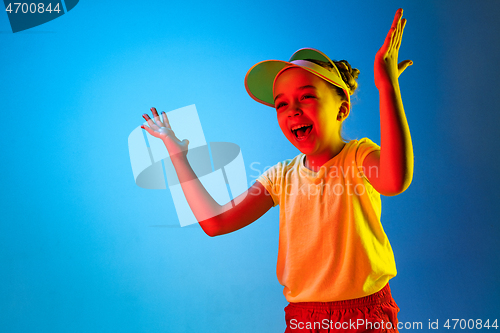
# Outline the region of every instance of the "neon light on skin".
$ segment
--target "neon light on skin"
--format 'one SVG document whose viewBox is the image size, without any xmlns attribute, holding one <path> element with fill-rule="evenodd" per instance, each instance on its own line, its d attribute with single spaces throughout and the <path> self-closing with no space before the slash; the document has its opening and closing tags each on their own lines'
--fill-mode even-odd
<svg viewBox="0 0 500 333">
<path fill-rule="evenodd" d="M 340 130 L 342 120 L 338 120 L 338 113 L 342 114 L 342 119 L 346 118 L 349 112 L 349 104 L 342 99 L 331 85 L 317 76 L 301 68 L 290 68 L 280 74 L 276 81 L 274 90 L 276 99 L 275 101 L 278 123 L 285 137 L 299 150 L 306 155 L 306 167 L 316 172 L 324 164 L 340 152 L 345 144 L 341 139 Z M 302 124 L 311 124 L 312 128 L 300 138 L 291 130 Z"/>
</svg>

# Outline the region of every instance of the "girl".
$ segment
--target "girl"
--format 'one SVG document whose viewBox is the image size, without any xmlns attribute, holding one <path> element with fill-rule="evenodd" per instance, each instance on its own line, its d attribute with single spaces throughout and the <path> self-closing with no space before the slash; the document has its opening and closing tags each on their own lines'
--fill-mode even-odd
<svg viewBox="0 0 500 333">
<path fill-rule="evenodd" d="M 246 192 L 223 206 L 218 205 L 200 183 L 187 161 L 188 140 L 181 141 L 175 137 L 164 112 L 162 122 L 155 108 L 151 108 L 155 121 L 144 115 L 150 127 L 143 126 L 150 134 L 163 140 L 168 150 L 187 200 L 200 225 L 209 236 L 222 235 L 242 228 L 256 220 L 273 206 L 280 205 L 280 230 L 277 275 L 289 304 L 285 309 L 287 327 L 286 332 L 328 332 L 335 330 L 354 332 L 397 332 L 397 313 L 399 309 L 391 296 L 388 281 L 397 274 L 393 253 L 380 221 L 381 208 L 380 195 L 392 196 L 403 192 L 410 184 L 413 172 L 413 154 L 411 140 L 399 90 L 398 77 L 412 62 L 407 60 L 398 64 L 398 53 L 406 20 L 401 18 L 403 11 L 399 8 L 384 43 L 375 56 L 375 82 L 380 94 L 381 148 L 366 138 L 345 143 L 340 135 L 341 125 L 350 112 L 350 95 L 354 92 L 359 71 L 351 68 L 347 61 L 334 62 L 321 52 L 313 49 L 302 49 L 296 52 L 288 62 L 271 60 L 258 63 L 249 70 L 245 79 L 245 85 L 250 96 L 259 102 L 275 108 L 279 125 L 285 136 L 301 153 L 294 158 L 279 163 L 262 174 Z"/>
</svg>

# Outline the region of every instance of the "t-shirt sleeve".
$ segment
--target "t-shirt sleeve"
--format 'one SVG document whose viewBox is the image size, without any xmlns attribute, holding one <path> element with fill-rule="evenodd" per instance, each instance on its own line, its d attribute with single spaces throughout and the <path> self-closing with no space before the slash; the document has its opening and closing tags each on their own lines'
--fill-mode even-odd
<svg viewBox="0 0 500 333">
<path fill-rule="evenodd" d="M 359 170 L 363 172 L 363 175 L 365 172 L 369 172 L 372 170 L 364 170 L 363 165 L 364 160 L 367 155 L 374 151 L 380 150 L 380 146 L 379 146 L 367 138 L 364 138 L 360 140 L 359 139 L 358 143 L 355 156 L 356 164 Z"/>
<path fill-rule="evenodd" d="M 264 187 L 271 196 L 273 200 L 273 207 L 279 204 L 279 198 L 277 194 L 278 193 L 277 189 L 278 183 L 278 174 L 281 169 L 281 163 L 279 163 L 274 166 L 268 169 L 255 180 L 259 181 Z"/>
</svg>

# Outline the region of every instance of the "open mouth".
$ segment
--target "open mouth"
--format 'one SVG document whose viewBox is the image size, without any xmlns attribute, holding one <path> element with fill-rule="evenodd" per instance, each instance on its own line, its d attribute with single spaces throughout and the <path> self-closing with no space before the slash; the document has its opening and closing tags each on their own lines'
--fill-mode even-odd
<svg viewBox="0 0 500 333">
<path fill-rule="evenodd" d="M 302 140 L 309 135 L 312 129 L 313 125 L 301 125 L 292 129 L 292 132 L 298 140 Z"/>
</svg>

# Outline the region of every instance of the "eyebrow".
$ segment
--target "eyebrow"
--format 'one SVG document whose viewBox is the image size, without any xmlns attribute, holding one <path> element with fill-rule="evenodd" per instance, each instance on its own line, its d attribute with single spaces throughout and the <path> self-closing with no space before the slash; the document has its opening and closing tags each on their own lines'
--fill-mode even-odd
<svg viewBox="0 0 500 333">
<path fill-rule="evenodd" d="M 309 88 L 315 89 L 316 91 L 316 87 L 312 85 L 304 85 L 306 86 L 302 86 L 297 89 L 299 90 L 303 90 Z M 274 102 L 275 101 L 284 94 L 282 93 L 280 94 L 279 94 L 274 98 Z"/>
</svg>

